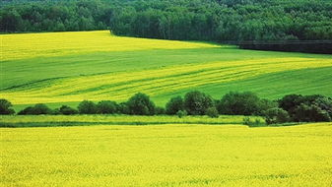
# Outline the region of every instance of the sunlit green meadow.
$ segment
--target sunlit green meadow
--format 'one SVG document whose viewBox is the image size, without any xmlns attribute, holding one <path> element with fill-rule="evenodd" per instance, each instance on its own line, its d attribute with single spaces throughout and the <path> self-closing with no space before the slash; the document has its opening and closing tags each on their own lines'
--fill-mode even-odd
<svg viewBox="0 0 332 187">
<path fill-rule="evenodd" d="M 108 31 L 92 31 L 90 32 L 73 32 L 30 34 L 6 34 L 0 35 L 2 40 L 2 49 L 0 93 L 2 97 L 8 99 L 19 109 L 25 106 L 37 103 L 45 103 L 51 106 L 66 104 L 74 106 L 79 102 L 85 99 L 96 101 L 108 99 L 106 100 L 124 101 L 137 92 L 143 92 L 149 95 L 157 105 L 163 106 L 170 97 L 183 94 L 194 89 L 203 91 L 218 99 L 228 91 L 254 91 L 262 98 L 276 99 L 288 94 L 296 93 L 303 94 L 320 94 L 332 97 L 332 64 L 331 55 L 320 55 L 296 53 L 274 52 L 245 50 L 239 49 L 234 46 L 197 42 L 186 42 L 135 38 L 114 36 Z"/>
<path fill-rule="evenodd" d="M 249 117 L 256 125 L 243 125 L 243 116 L 219 116 L 219 118 L 210 118 L 206 116 L 186 116 L 182 118 L 175 116 L 81 115 L 67 116 L 1 116 L 0 127 L 0 143 L 1 162 L 0 166 L 1 186 L 12 187 L 66 186 L 70 187 L 99 186 L 123 187 L 206 186 L 275 186 L 332 187 L 332 123 L 302 124 L 286 124 L 282 126 L 267 127 L 262 117 Z M 149 95 L 158 106 L 163 106 L 172 96 L 181 95 L 192 90 L 201 90 L 217 99 L 229 91 L 255 91 L 261 98 L 277 99 L 287 94 L 320 94 L 332 97 L 332 64 L 331 55 L 322 55 L 242 50 L 232 46 L 198 42 L 187 42 L 119 37 L 113 35 L 108 31 L 95 31 L 91 32 L 73 32 L 30 34 L 1 34 L 1 67 L 0 98 L 6 98 L 12 102 L 16 110 L 37 103 L 44 103 L 52 107 L 58 107 L 63 104 L 74 106 L 84 99 L 96 101 L 107 100 L 124 101 L 137 92 L 143 92 Z"/>
<path fill-rule="evenodd" d="M 115 125 L 107 126 L 65 127 L 15 128 L 1 128 L 1 181 L 0 186 L 24 186 L 28 187 L 45 186 L 66 186 L 70 187 L 101 186 L 115 187 L 120 186 L 144 187 L 169 186 L 217 186 L 265 186 L 273 186 L 330 187 L 332 183 L 332 123 L 320 123 L 286 127 L 267 127 L 251 128 L 241 125 L 211 125 L 179 124 L 136 126 Z"/>
<path fill-rule="evenodd" d="M 181 118 L 177 116 L 162 115 L 156 116 L 144 116 L 122 115 L 73 115 L 69 116 L 63 115 L 46 115 L 32 116 L 26 115 L 22 116 L 16 115 L 10 116 L 1 116 L 0 127 L 43 127 L 66 126 L 76 126 L 99 125 L 146 125 L 169 124 L 214 124 L 218 125 L 223 124 L 243 124 L 243 120 L 246 116 L 224 115 L 220 116 L 217 118 L 213 118 L 206 116 L 185 116 Z M 253 116 L 249 118 L 253 123 L 257 122 L 256 126 L 265 125 L 264 119 L 261 117 L 257 117 Z"/>
</svg>

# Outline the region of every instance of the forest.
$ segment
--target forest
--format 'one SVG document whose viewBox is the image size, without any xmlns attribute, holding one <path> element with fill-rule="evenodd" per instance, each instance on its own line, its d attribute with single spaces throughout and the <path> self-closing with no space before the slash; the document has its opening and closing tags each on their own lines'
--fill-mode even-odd
<svg viewBox="0 0 332 187">
<path fill-rule="evenodd" d="M 288 51 L 296 51 L 320 53 L 332 53 L 332 2 L 323 0 L 297 0 L 293 1 L 277 0 L 165 0 L 158 1 L 152 0 L 103 0 L 95 1 L 75 0 L 65 1 L 61 0 L 45 1 L 37 1 L 21 0 L 19 1 L 3 1 L 0 12 L 0 32 L 5 33 L 38 32 L 68 31 L 99 30 L 110 29 L 115 35 L 176 40 L 193 40 L 210 41 L 238 45 L 242 48 Z"/>
</svg>

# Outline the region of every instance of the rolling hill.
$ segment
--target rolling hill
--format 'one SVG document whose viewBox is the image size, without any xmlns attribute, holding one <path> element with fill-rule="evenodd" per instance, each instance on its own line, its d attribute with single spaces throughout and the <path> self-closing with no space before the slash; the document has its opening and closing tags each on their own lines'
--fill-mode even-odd
<svg viewBox="0 0 332 187">
<path fill-rule="evenodd" d="M 109 100 L 124 101 L 137 92 L 143 92 L 150 95 L 157 105 L 164 105 L 170 97 L 183 94 L 190 90 L 201 90 L 217 98 L 230 91 L 253 91 L 263 98 L 277 99 L 286 94 L 294 93 L 303 94 L 321 94 L 332 97 L 332 60 L 331 55 L 320 55 L 297 53 L 274 52 L 243 50 L 232 46 L 198 42 L 187 42 L 112 36 L 109 31 L 43 33 L 37 34 L 9 34 L 1 35 L 2 44 L 0 93 L 2 97 L 10 100 L 16 107 L 38 103 L 46 103 L 52 106 L 64 103 L 74 105 L 85 99 L 98 101 L 107 99 Z"/>
</svg>

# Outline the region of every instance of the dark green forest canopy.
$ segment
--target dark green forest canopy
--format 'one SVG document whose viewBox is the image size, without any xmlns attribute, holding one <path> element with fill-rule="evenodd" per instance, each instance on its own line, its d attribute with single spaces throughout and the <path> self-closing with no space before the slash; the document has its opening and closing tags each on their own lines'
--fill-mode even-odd
<svg viewBox="0 0 332 187">
<path fill-rule="evenodd" d="M 118 35 L 152 38 L 183 40 L 203 40 L 223 42 L 229 42 L 251 44 L 256 41 L 281 41 L 285 42 L 294 41 L 322 41 L 330 43 L 332 39 L 332 0 L 295 0 L 291 1 L 285 0 L 111 0 L 89 1 L 76 0 L 30 1 L 21 0 L 19 1 L 3 1 L 0 14 L 1 32 L 5 33 L 16 32 L 74 31 L 87 30 L 110 29 L 114 33 Z"/>
</svg>

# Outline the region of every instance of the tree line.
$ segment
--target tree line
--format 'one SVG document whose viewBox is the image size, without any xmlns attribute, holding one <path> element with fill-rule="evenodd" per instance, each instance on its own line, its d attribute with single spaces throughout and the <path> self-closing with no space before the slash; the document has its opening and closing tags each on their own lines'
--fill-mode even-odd
<svg viewBox="0 0 332 187">
<path fill-rule="evenodd" d="M 24 0 L 19 3 L 5 3 L 0 12 L 1 32 L 33 32 L 56 31 L 73 31 L 88 30 L 109 29 L 117 35 L 178 40 L 201 40 L 223 42 L 230 42 L 244 48 L 292 51 L 301 51 L 323 53 L 332 53 L 332 1 L 293 0 L 295 1 L 274 0 L 170 0 L 157 1 L 153 0 L 110 0 L 88 1 L 84 0 L 32 1 Z"/>
<path fill-rule="evenodd" d="M 217 117 L 220 115 L 230 115 L 263 116 L 267 124 L 294 122 L 313 122 L 332 121 L 332 98 L 327 97 L 320 95 L 310 95 L 306 96 L 294 94 L 284 96 L 283 98 L 274 101 L 260 98 L 254 93 L 250 92 L 230 92 L 223 96 L 219 101 L 204 93 L 199 91 L 192 91 L 187 93 L 184 97 L 178 96 L 174 97 L 169 100 L 164 108 L 155 105 L 148 95 L 141 93 L 137 93 L 125 102 L 118 103 L 114 101 L 105 100 L 97 103 L 91 101 L 85 100 L 80 103 L 76 109 L 63 104 L 60 108 L 51 109 L 44 104 L 38 104 L 27 107 L 16 114 L 21 115 L 67 115 L 90 114 L 115 114 L 138 115 L 176 115 L 180 118 L 187 115 L 206 115 L 212 117 Z M 5 115 L 10 115 L 15 113 L 10 102 L 5 99 L 0 99 L 0 114 Z"/>
</svg>

